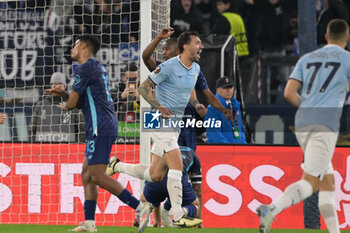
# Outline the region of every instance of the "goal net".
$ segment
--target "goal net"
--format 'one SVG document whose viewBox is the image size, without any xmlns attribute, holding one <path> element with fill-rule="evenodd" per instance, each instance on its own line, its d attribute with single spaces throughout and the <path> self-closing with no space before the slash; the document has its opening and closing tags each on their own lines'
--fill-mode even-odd
<svg viewBox="0 0 350 233">
<path fill-rule="evenodd" d="M 108 70 L 111 93 L 115 104 L 119 130 L 119 135 L 113 148 L 111 156 L 117 156 L 125 162 L 140 163 L 140 98 L 130 95 L 122 95 L 126 87 L 132 87 L 144 79 L 140 57 L 140 51 L 162 28 L 169 25 L 170 11 L 170 0 L 149 0 L 150 9 L 141 10 L 144 4 L 137 0 L 28 0 L 26 1 L 0 1 L 0 112 L 7 115 L 6 123 L 0 125 L 0 223 L 27 224 L 78 224 L 84 220 L 83 204 L 84 196 L 80 175 L 85 149 L 85 126 L 81 112 L 77 110 L 63 112 L 56 106 L 62 99 L 44 95 L 44 90 L 51 87 L 52 82 L 65 84 L 66 90 L 71 91 L 74 80 L 72 75 L 78 64 L 70 58 L 70 51 L 78 35 L 85 34 L 96 34 L 103 44 L 96 57 Z M 106 191 L 99 189 L 98 205 L 96 213 L 97 225 L 131 225 L 135 212 Z M 140 195 L 140 181 L 127 175 L 122 174 L 113 176 L 137 197 Z M 141 27 L 143 17 L 149 17 L 152 23 Z M 50 79 L 55 72 L 56 78 Z M 160 47 L 156 54 L 161 54 Z"/>
</svg>

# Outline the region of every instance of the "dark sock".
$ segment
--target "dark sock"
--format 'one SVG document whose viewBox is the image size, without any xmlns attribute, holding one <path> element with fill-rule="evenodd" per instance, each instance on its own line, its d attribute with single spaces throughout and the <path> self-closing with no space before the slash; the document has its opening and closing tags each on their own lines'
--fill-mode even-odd
<svg viewBox="0 0 350 233">
<path fill-rule="evenodd" d="M 195 217 L 197 212 L 197 208 L 192 204 L 190 205 L 188 205 L 184 207 L 188 212 L 187 216 L 191 217 Z"/>
<path fill-rule="evenodd" d="M 122 202 L 126 204 L 132 208 L 136 210 L 137 206 L 139 205 L 140 201 L 133 196 L 127 189 L 124 189 L 118 196 L 118 197 Z"/>
<path fill-rule="evenodd" d="M 168 211 L 171 209 L 171 204 L 169 200 L 168 198 L 164 204 L 164 209 Z"/>
<path fill-rule="evenodd" d="M 84 208 L 85 220 L 95 220 L 96 203 L 96 201 L 94 200 L 85 200 L 84 204 Z"/>
</svg>

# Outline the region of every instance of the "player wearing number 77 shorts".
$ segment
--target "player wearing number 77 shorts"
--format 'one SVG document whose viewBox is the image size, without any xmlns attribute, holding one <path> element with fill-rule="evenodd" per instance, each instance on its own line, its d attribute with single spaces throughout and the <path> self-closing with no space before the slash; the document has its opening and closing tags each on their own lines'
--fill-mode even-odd
<svg viewBox="0 0 350 233">
<path fill-rule="evenodd" d="M 298 108 L 295 118 L 296 137 L 303 151 L 304 159 L 301 166 L 303 170 L 302 179 L 292 184 L 286 188 L 283 194 L 269 205 L 262 205 L 257 209 L 257 213 L 260 218 L 260 232 L 265 233 L 270 232 L 270 228 L 273 218 L 283 210 L 305 199 L 310 196 L 319 189 L 319 209 L 322 216 L 330 233 L 340 233 L 337 214 L 335 206 L 334 183 L 334 172 L 332 164 L 332 159 L 338 135 L 340 120 L 350 77 L 350 53 L 344 50 L 349 38 L 349 27 L 346 21 L 338 19 L 330 21 L 327 27 L 327 33 L 325 37 L 328 43 L 325 47 L 314 51 L 303 56 L 297 63 L 286 86 L 284 93 L 285 98 L 294 106 Z"/>
</svg>

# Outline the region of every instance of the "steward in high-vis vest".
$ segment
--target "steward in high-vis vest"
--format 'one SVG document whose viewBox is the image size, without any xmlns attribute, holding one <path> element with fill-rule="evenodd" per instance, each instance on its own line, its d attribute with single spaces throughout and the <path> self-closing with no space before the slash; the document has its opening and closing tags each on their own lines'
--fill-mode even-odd
<svg viewBox="0 0 350 233">
<path fill-rule="evenodd" d="M 230 11 L 231 4 L 229 0 L 217 0 L 217 7 L 218 11 L 221 15 L 217 19 L 215 24 L 211 31 L 212 34 L 227 35 L 231 35 L 235 37 L 238 56 L 245 56 L 249 55 L 249 51 L 248 44 L 245 27 L 242 17 L 238 14 L 231 12 Z"/>
</svg>

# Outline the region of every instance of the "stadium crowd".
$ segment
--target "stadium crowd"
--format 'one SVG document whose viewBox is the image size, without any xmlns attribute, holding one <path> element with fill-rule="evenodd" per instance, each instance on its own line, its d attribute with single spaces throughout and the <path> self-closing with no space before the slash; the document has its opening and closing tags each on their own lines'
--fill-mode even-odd
<svg viewBox="0 0 350 233">
<path fill-rule="evenodd" d="M 230 27 L 238 22 L 224 13 L 234 13 L 242 18 L 247 36 L 249 47 L 249 54 L 254 55 L 263 53 L 280 52 L 285 50 L 287 54 L 298 52 L 292 48 L 297 36 L 297 28 L 298 0 L 171 0 L 170 26 L 176 31 L 172 37 L 176 37 L 184 31 L 196 31 L 200 34 L 207 34 L 211 33 L 222 34 L 230 33 Z M 69 24 L 74 23 L 74 34 L 87 33 L 103 35 L 101 43 L 115 43 L 133 41 L 137 41 L 139 37 L 139 17 L 140 1 L 136 0 L 79 0 L 75 1 L 69 0 L 21 0 L 23 1 L 4 2 L 0 4 L 0 8 L 44 8 L 53 12 L 62 19 L 63 23 Z M 337 0 L 317 0 L 317 40 L 319 45 L 325 44 L 324 34 L 329 21 L 334 18 L 340 18 L 349 22 L 349 15 L 350 5 L 349 1 Z M 111 38 L 104 37 L 109 34 L 113 34 Z"/>
<path fill-rule="evenodd" d="M 256 73 L 252 74 L 250 63 L 257 67 L 258 61 L 274 57 L 282 58 L 287 56 L 298 55 L 299 51 L 298 44 L 298 0 L 172 0 L 170 11 L 170 25 L 174 30 L 171 38 L 177 38 L 183 31 L 196 31 L 200 34 L 212 34 L 233 35 L 236 40 L 238 54 L 240 58 L 243 81 L 243 95 L 247 95 L 247 89 L 252 88 L 246 83 L 256 83 Z M 101 43 L 106 46 L 139 41 L 140 33 L 140 0 L 78 0 L 74 1 L 70 0 L 28 0 L 24 1 L 4 2 L 0 4 L 0 9 L 24 9 L 33 8 L 46 10 L 48 23 L 57 19 L 61 27 L 58 33 L 69 35 L 93 34 L 101 36 Z M 139 122 L 139 94 L 137 90 L 139 83 L 139 61 L 134 64 L 121 64 L 117 85 L 112 85 L 111 91 L 119 120 L 126 122 Z M 248 97 L 247 103 L 287 104 L 283 97 L 283 89 L 287 81 L 291 68 L 295 63 L 295 58 L 292 63 L 288 63 L 281 67 L 273 63 L 265 67 L 269 82 L 265 87 L 267 96 L 265 100 L 256 97 L 253 101 Z M 349 22 L 350 1 L 334 0 L 317 0 L 316 6 L 317 10 L 317 42 L 319 46 L 325 44 L 324 36 L 327 24 L 332 18 L 340 18 Z M 130 74 L 136 79 L 130 90 L 128 78 Z M 63 54 L 69 54 L 70 47 L 68 45 Z M 205 77 L 216 80 L 221 77 Z M 209 86 L 214 91 L 216 86 Z"/>
<path fill-rule="evenodd" d="M 257 65 L 258 61 L 274 57 L 282 58 L 287 56 L 298 55 L 299 51 L 298 44 L 298 0 L 171 0 L 170 25 L 174 30 L 171 37 L 176 39 L 183 31 L 196 31 L 200 34 L 212 34 L 233 35 L 236 40 L 238 54 L 240 58 L 243 81 L 243 95 L 247 95 L 247 89 L 252 88 L 246 83 L 256 83 L 256 73 L 252 74 L 250 64 Z M 0 4 L 0 9 L 25 9 L 29 8 L 44 9 L 47 13 L 47 22 L 58 20 L 61 27 L 58 33 L 65 35 L 71 35 L 92 34 L 101 36 L 101 44 L 107 46 L 127 42 L 138 42 L 140 35 L 140 1 L 136 0 L 79 0 L 75 1 L 69 0 L 29 0 L 25 1 L 4 2 Z M 139 83 L 139 61 L 136 63 L 120 65 L 120 73 L 117 85 L 112 85 L 111 93 L 114 101 L 119 121 L 128 122 L 139 122 L 139 94 L 137 90 Z M 266 67 L 269 84 L 265 85 L 267 98 L 263 100 L 256 97 L 252 102 L 248 97 L 247 103 L 287 104 L 283 97 L 283 89 L 287 81 L 291 68 L 295 63 L 295 58 L 292 63 L 288 63 L 281 67 L 273 63 Z M 340 18 L 349 22 L 350 1 L 334 0 L 317 0 L 316 6 L 317 10 L 317 42 L 319 46 L 325 44 L 324 36 L 327 24 L 332 18 Z M 65 54 L 69 54 L 70 46 L 66 46 Z M 205 77 L 216 80 L 221 77 Z M 214 91 L 216 86 L 209 86 Z M 128 80 L 130 75 L 132 81 Z M 202 117 L 197 114 L 195 117 Z"/>
<path fill-rule="evenodd" d="M 299 56 L 298 33 L 298 0 L 171 0 L 170 25 L 174 32 L 169 36 L 176 38 L 185 31 L 195 31 L 201 34 L 231 35 L 235 37 L 238 55 L 242 63 L 256 61 L 261 58 L 295 56 Z M 72 34 L 78 36 L 84 34 L 100 35 L 102 45 L 138 42 L 140 38 L 140 0 L 76 0 L 73 5 L 73 0 L 30 0 L 0 3 L 0 9 L 17 8 L 44 8 L 50 16 L 60 21 L 61 31 L 64 35 Z M 230 77 L 210 77 L 217 80 L 215 87 L 217 91 L 216 96 L 224 107 L 232 112 L 234 120 L 221 120 L 225 123 L 221 132 L 207 132 L 207 143 L 251 143 L 246 134 L 249 134 L 239 102 L 233 93 L 236 88 Z M 111 92 L 118 120 L 127 123 L 140 122 L 140 94 L 138 90 L 140 83 L 139 63 L 128 63 L 121 66 L 119 83 Z M 317 0 L 317 45 L 321 47 L 327 43 L 324 36 L 329 22 L 335 18 L 343 19 L 349 23 L 350 1 L 334 0 Z M 56 140 L 39 140 L 45 119 L 43 117 L 53 105 L 60 102 L 59 97 L 43 97 L 36 105 L 31 125 L 29 129 L 30 141 L 35 142 L 52 141 Z M 273 64 L 269 66 L 271 79 L 269 100 L 265 103 L 280 103 L 284 88 L 291 70 L 286 67 L 279 67 Z M 75 129 L 65 128 L 66 134 L 81 132 L 79 126 L 80 120 L 78 110 L 63 116 L 60 112 L 55 115 L 58 122 L 70 123 L 71 117 L 76 125 Z M 191 117 L 203 119 L 218 118 L 224 115 L 209 105 L 204 114 L 193 109 L 189 112 Z M 184 140 L 184 146 L 190 146 L 195 152 L 196 144 L 196 132 L 188 132 L 189 138 L 194 143 Z M 60 82 L 50 81 L 52 85 L 62 84 L 63 89 L 66 88 L 66 77 L 62 74 Z M 75 141 L 80 143 L 84 140 L 72 135 L 72 139 L 60 140 L 69 142 Z M 6 115 L 0 114 L 0 124 L 6 123 Z M 168 36 L 158 37 L 158 43 Z M 53 120 L 47 119 L 51 125 Z"/>
</svg>

